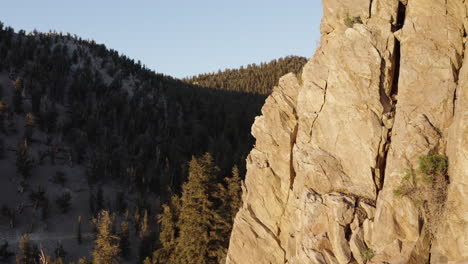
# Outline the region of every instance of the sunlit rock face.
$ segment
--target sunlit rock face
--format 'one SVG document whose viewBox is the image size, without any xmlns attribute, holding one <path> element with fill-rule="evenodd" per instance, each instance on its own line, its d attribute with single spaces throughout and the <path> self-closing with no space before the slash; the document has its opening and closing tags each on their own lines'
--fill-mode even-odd
<svg viewBox="0 0 468 264">
<path fill-rule="evenodd" d="M 464 56 L 468 21 L 467 15 L 468 1 L 460 0 L 323 0 L 322 36 L 320 45 L 299 76 L 292 74 L 285 75 L 266 101 L 251 130 L 257 141 L 247 160 L 247 174 L 243 191 L 243 205 L 236 217 L 226 263 L 240 264 L 277 263 L 392 263 L 458 263 L 468 263 L 468 59 Z M 448 185 L 443 210 L 437 220 L 437 228 L 430 227 L 435 220 L 428 218 L 421 206 L 409 197 L 395 195 L 394 190 L 402 185 L 402 179 L 408 170 L 417 170 L 419 156 L 440 152 L 448 157 Z"/>
</svg>

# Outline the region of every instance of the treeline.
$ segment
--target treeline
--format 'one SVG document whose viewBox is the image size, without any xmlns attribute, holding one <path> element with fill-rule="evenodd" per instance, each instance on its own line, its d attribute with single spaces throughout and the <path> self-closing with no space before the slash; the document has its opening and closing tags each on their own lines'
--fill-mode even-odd
<svg viewBox="0 0 468 264">
<path fill-rule="evenodd" d="M 192 156 L 210 152 L 224 174 L 229 173 L 233 165 L 238 165 L 242 175 L 245 171 L 244 160 L 253 143 L 250 128 L 266 97 L 251 94 L 217 90 L 191 85 L 176 79 L 152 72 L 140 64 L 98 44 L 77 39 L 68 34 L 27 34 L 22 30 L 16 35 L 11 28 L 0 25 L 0 70 L 8 71 L 13 82 L 17 82 L 15 105 L 7 105 L 3 107 L 5 113 L 11 111 L 23 115 L 30 113 L 35 116 L 37 127 L 50 135 L 50 150 L 45 156 L 65 156 L 74 164 L 82 164 L 88 167 L 87 179 L 92 183 L 108 179 L 122 180 L 131 188 L 143 193 L 149 191 L 158 193 L 165 192 L 169 188 L 177 192 L 185 179 L 187 163 Z M 67 107 L 67 113 L 63 118 L 57 109 L 62 105 Z M 23 110 L 23 100 L 32 106 Z M 129 88 L 128 81 L 134 79 L 134 87 Z"/>
<path fill-rule="evenodd" d="M 214 73 L 201 74 L 193 77 L 185 78 L 184 81 L 199 86 L 230 91 L 253 93 L 265 95 L 271 93 L 273 87 L 277 84 L 280 77 L 290 72 L 299 73 L 307 61 L 305 57 L 292 56 L 282 58 L 273 60 L 267 63 L 262 63 L 258 65 L 254 64 L 250 64 L 245 67 L 242 66 L 238 69 L 228 69 Z"/>
<path fill-rule="evenodd" d="M 220 172 L 209 152 L 199 157 L 192 157 L 189 166 L 188 181 L 182 185 L 182 195 L 173 195 L 168 203 L 163 206 L 163 212 L 156 217 L 148 210 L 141 211 L 137 207 L 132 215 L 127 209 L 123 214 L 101 209 L 92 220 L 94 235 L 94 248 L 91 254 L 91 262 L 85 257 L 80 257 L 77 264 L 116 264 L 125 261 L 138 259 L 137 263 L 150 264 L 167 264 L 190 263 L 204 264 L 224 263 L 226 256 L 232 226 L 235 215 L 241 203 L 241 181 L 237 167 L 233 168 L 231 176 L 224 178 L 222 182 L 218 182 Z M 64 264 L 67 253 L 63 246 L 59 243 L 51 256 L 29 240 L 29 234 L 21 237 L 19 244 L 19 250 L 16 254 L 16 264 Z M 82 243 L 81 218 L 78 218 L 77 233 L 76 237 L 78 245 Z M 7 243 L 0 250 L 0 257 L 8 258 L 15 255 L 7 250 Z M 155 227 L 159 223 L 161 230 L 157 235 Z M 132 248 L 138 248 L 137 252 L 132 253 Z M 137 240 L 131 240 L 132 234 Z M 131 244 L 136 241 L 136 245 Z"/>
<path fill-rule="evenodd" d="M 250 132 L 251 126 L 271 88 L 276 85 L 280 76 L 288 72 L 298 72 L 305 62 L 304 58 L 290 57 L 236 71 L 231 70 L 218 74 L 208 74 L 213 82 L 193 84 L 153 72 L 143 65 L 92 41 L 86 41 L 71 35 L 58 33 L 18 32 L 0 23 L 0 72 L 8 72 L 11 84 L 0 83 L 0 159 L 5 149 L 3 139 L 24 130 L 24 134 L 17 143 L 15 166 L 21 189 L 29 193 L 30 199 L 42 213 L 41 219 L 48 219 L 49 203 L 44 189 L 33 189 L 27 184 L 34 175 L 34 166 L 52 165 L 85 166 L 90 192 L 90 210 L 93 214 L 97 235 L 96 248 L 101 247 L 98 242 L 102 228 L 111 224 L 108 241 L 111 252 L 118 252 L 117 257 L 126 259 L 129 246 L 129 225 L 133 225 L 139 244 L 138 258 L 148 263 L 216 263 L 224 258 L 234 215 L 240 205 L 240 182 L 245 172 L 245 159 L 254 142 Z M 115 199 L 119 209 L 113 211 L 103 205 L 101 184 L 113 180 L 126 186 L 126 192 L 117 194 Z M 160 219 L 161 233 L 153 219 L 158 213 L 147 199 L 158 195 L 165 204 Z M 71 196 L 65 192 L 55 200 L 63 215 L 68 213 Z M 2 209 L 14 228 L 15 214 L 12 205 Z M 17 263 L 26 264 L 37 262 L 37 251 L 26 253 L 28 260 Z M 62 185 L 68 175 L 57 172 L 52 181 Z M 13 86 L 12 98 L 3 97 L 2 89 Z M 123 202 L 130 195 L 137 196 L 132 206 Z M 47 136 L 45 141 L 34 139 L 39 131 Z M 106 261 L 100 262 L 98 256 L 93 255 L 94 263 L 111 263 Z M 24 128 L 19 128 L 17 122 L 21 122 Z"/>
</svg>

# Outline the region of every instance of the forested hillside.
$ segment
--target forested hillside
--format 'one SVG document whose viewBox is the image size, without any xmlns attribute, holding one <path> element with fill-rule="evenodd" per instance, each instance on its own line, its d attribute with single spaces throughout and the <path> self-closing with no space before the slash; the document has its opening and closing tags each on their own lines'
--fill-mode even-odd
<svg viewBox="0 0 468 264">
<path fill-rule="evenodd" d="M 214 73 L 207 73 L 184 79 L 186 82 L 206 87 L 231 91 L 244 92 L 265 95 L 271 93 L 272 89 L 277 83 L 280 77 L 290 72 L 299 73 L 307 61 L 305 57 L 289 56 L 277 60 L 273 60 L 267 63 L 254 64 L 250 64 L 245 67 L 241 67 L 238 69 L 228 69 Z"/>
<path fill-rule="evenodd" d="M 117 262 L 140 263 L 148 257 L 145 263 L 179 263 L 201 253 L 205 263 L 216 263 L 224 259 L 234 214 L 240 203 L 240 181 L 245 172 L 245 158 L 253 144 L 250 128 L 264 101 L 268 86 L 276 84 L 282 72 L 297 71 L 304 58 L 290 57 L 272 63 L 249 67 L 255 69 L 255 78 L 240 71 L 242 76 L 237 79 L 224 73 L 209 77 L 224 80 L 219 84 L 180 80 L 153 72 L 140 63 L 92 41 L 87 41 L 69 34 L 15 31 L 0 24 L 0 231 L 0 260 L 12 262 L 16 253 L 16 263 L 34 263 L 39 260 L 39 248 L 56 263 L 75 261 L 82 256 L 81 262 L 106 263 Z M 206 232 L 216 234 L 197 244 L 191 243 L 193 226 L 199 226 L 199 236 Z M 176 255 L 179 262 L 170 262 Z"/>
</svg>

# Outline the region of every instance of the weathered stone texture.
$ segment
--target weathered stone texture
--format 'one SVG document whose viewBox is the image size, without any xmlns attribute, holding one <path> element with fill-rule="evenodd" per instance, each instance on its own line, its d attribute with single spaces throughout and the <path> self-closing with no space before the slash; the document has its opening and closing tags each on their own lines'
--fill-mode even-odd
<svg viewBox="0 0 468 264">
<path fill-rule="evenodd" d="M 468 263 L 468 60 L 466 56 L 468 1 L 460 0 L 323 0 L 324 15 L 321 26 L 322 38 L 315 54 L 305 66 L 301 76 L 285 75 L 268 99 L 251 130 L 257 141 L 247 160 L 247 173 L 243 193 L 243 205 L 236 217 L 226 263 L 246 264 L 273 263 L 340 263 L 416 263 Z M 448 156 L 450 181 L 446 205 L 436 234 L 428 233 L 426 221 L 417 206 L 408 197 L 396 197 L 393 192 L 408 169 L 416 169 L 419 156 L 430 153 L 442 153 Z M 372 260 L 367 260 L 364 253 L 372 256 Z"/>
</svg>

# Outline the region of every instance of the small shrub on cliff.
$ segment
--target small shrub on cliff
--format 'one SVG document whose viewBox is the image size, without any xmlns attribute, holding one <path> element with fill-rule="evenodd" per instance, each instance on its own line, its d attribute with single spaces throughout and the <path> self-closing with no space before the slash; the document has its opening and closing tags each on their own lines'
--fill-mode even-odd
<svg viewBox="0 0 468 264">
<path fill-rule="evenodd" d="M 394 195 L 399 197 L 409 195 L 413 190 L 414 192 L 414 187 L 416 180 L 415 174 L 414 174 L 413 170 L 410 169 L 406 169 L 406 172 L 402 179 L 403 183 L 398 187 L 393 190 Z"/>
<path fill-rule="evenodd" d="M 375 253 L 373 249 L 369 248 L 367 249 L 362 252 L 361 251 L 361 256 L 367 261 L 372 260 L 372 259 L 375 255 Z"/>
<path fill-rule="evenodd" d="M 427 175 L 438 174 L 442 174 L 446 172 L 448 163 L 447 161 L 447 157 L 444 155 L 440 154 L 436 154 L 434 155 L 425 155 L 420 157 L 419 160 L 419 168 L 421 172 Z"/>
<path fill-rule="evenodd" d="M 413 189 L 412 187 L 404 185 L 402 185 L 393 190 L 394 195 L 397 196 L 404 196 L 410 194 Z"/>
<path fill-rule="evenodd" d="M 353 24 L 361 24 L 363 23 L 361 18 L 358 16 L 351 18 L 348 13 L 348 15 L 344 18 L 344 20 L 343 21 L 346 26 L 350 28 L 351 28 L 355 25 Z"/>
<path fill-rule="evenodd" d="M 441 154 L 431 154 L 419 157 L 419 167 L 417 171 L 417 175 L 411 170 L 407 170 L 407 172 L 403 178 L 400 186 L 394 189 L 394 195 L 399 197 L 404 196 L 408 197 L 420 211 L 425 221 L 424 225 L 430 233 L 435 234 L 439 222 L 444 213 L 447 194 L 447 187 L 448 183 L 447 178 L 447 174 L 448 160 L 446 156 Z"/>
</svg>

